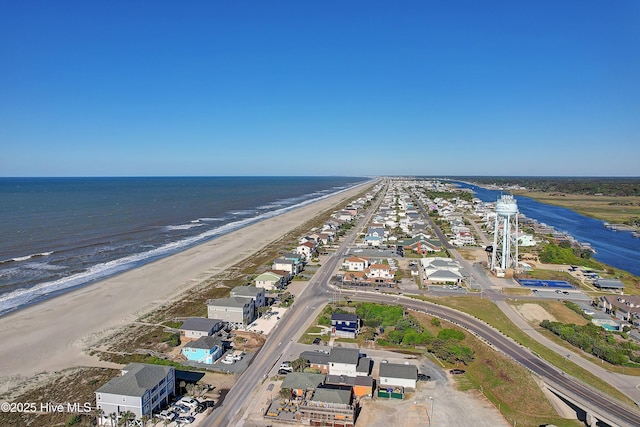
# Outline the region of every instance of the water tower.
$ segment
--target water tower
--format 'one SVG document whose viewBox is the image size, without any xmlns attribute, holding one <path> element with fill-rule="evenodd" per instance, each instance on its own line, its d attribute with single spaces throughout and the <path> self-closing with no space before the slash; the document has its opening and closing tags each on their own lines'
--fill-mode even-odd
<svg viewBox="0 0 640 427">
<path fill-rule="evenodd" d="M 518 261 L 518 208 L 516 200 L 510 195 L 503 195 L 497 200 L 496 207 L 496 215 L 491 265 L 491 269 L 499 277 L 504 277 L 505 273 L 508 268 L 516 268 Z M 501 243 L 499 246 L 499 239 L 501 239 Z"/>
</svg>

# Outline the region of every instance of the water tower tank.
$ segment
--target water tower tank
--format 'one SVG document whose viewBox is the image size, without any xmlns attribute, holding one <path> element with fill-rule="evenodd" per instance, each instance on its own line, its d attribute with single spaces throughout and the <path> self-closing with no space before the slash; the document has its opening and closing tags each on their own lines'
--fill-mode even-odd
<svg viewBox="0 0 640 427">
<path fill-rule="evenodd" d="M 512 195 L 502 195 L 500 199 L 496 203 L 496 212 L 499 216 L 508 217 L 518 214 L 518 207 L 516 202 Z"/>
</svg>

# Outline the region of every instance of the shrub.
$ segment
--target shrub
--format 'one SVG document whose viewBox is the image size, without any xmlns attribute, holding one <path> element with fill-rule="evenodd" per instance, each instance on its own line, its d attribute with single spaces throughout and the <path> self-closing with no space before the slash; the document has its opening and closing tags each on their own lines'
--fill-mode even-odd
<svg viewBox="0 0 640 427">
<path fill-rule="evenodd" d="M 465 337 L 464 333 L 460 331 L 454 329 L 450 329 L 444 328 L 446 329 L 441 329 L 438 334 L 438 339 L 445 340 L 453 339 L 456 340 L 460 341 L 464 339 Z"/>
</svg>

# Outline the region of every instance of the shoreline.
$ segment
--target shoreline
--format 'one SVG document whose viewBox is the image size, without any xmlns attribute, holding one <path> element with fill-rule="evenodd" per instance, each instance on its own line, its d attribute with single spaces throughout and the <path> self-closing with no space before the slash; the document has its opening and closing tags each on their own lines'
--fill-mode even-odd
<svg viewBox="0 0 640 427">
<path fill-rule="evenodd" d="M 228 220 L 201 230 L 198 226 L 195 234 L 183 235 L 172 240 L 149 246 L 144 249 L 144 245 L 139 248 L 137 252 L 125 252 L 114 258 L 107 258 L 94 264 L 83 264 L 61 276 L 44 278 L 39 282 L 28 285 L 10 281 L 8 283 L 9 288 L 0 295 L 0 317 L 80 288 L 181 252 L 215 239 L 219 237 L 252 224 L 272 218 L 331 197 L 372 181 L 369 179 L 342 187 L 333 187 L 329 193 L 314 191 L 298 197 L 296 202 L 290 205 L 274 205 L 277 209 L 266 211 L 260 211 L 261 207 L 252 208 L 253 216 L 242 218 L 227 217 Z M 22 257 L 9 258 L 5 261 L 0 260 L 0 264 L 23 261 L 35 258 L 46 257 L 43 261 L 46 266 L 50 262 L 58 263 L 66 261 L 65 259 L 48 260 L 47 256 L 66 251 L 60 248 L 46 252 L 35 253 Z M 210 218 L 195 219 L 184 219 L 191 225 Z M 235 213 L 230 211 L 223 214 L 223 216 Z"/>
<path fill-rule="evenodd" d="M 370 187 L 376 181 L 369 181 L 286 213 L 254 223 L 172 255 L 87 285 L 64 294 L 23 308 L 0 317 L 0 339 L 4 344 L 0 349 L 0 394 L 8 386 L 15 385 L 15 380 L 30 378 L 38 373 L 56 371 L 77 366 L 96 365 L 99 361 L 83 351 L 105 336 L 134 321 L 139 317 L 184 294 L 190 289 L 202 283 L 204 276 L 210 277 L 232 266 L 255 253 L 320 213 L 334 208 Z"/>
</svg>

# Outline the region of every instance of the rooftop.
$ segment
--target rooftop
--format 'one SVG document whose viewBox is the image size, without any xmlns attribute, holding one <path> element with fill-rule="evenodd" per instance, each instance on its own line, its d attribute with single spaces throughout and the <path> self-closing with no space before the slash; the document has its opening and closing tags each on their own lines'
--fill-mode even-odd
<svg viewBox="0 0 640 427">
<path fill-rule="evenodd" d="M 216 328 L 220 323 L 224 323 L 220 320 L 216 319 L 200 318 L 195 317 L 186 319 L 182 325 L 179 329 L 182 330 L 197 331 L 208 332 Z"/>
<path fill-rule="evenodd" d="M 418 368 L 414 365 L 410 365 L 390 363 L 383 363 L 379 365 L 379 375 L 380 377 L 408 379 L 417 380 L 418 372 Z"/>
<path fill-rule="evenodd" d="M 329 363 L 337 363 L 357 365 L 359 357 L 359 350 L 357 349 L 346 348 L 338 347 L 334 347 L 331 351 L 329 357 Z"/>
<path fill-rule="evenodd" d="M 105 393 L 141 397 L 150 389 L 154 387 L 171 373 L 175 373 L 174 367 L 136 363 L 131 363 L 122 369 L 123 375 L 112 379 L 97 390 L 96 393 Z"/>
</svg>

